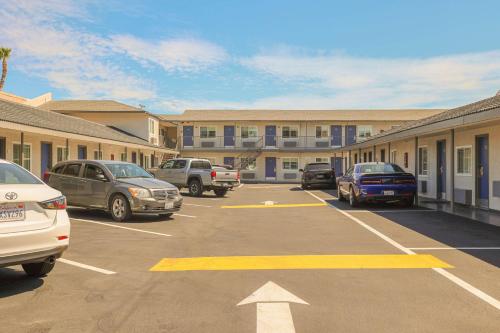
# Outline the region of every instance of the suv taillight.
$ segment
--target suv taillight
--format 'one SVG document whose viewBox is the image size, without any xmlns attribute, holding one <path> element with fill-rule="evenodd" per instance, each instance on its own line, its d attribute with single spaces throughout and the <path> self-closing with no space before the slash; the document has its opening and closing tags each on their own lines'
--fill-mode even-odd
<svg viewBox="0 0 500 333">
<path fill-rule="evenodd" d="M 216 171 L 214 170 L 211 171 L 211 177 L 213 181 L 216 177 Z"/>
<path fill-rule="evenodd" d="M 67 205 L 65 196 L 60 196 L 62 197 L 59 197 L 42 202 L 39 203 L 42 208 L 46 209 L 50 209 L 61 210 L 66 209 Z"/>
</svg>

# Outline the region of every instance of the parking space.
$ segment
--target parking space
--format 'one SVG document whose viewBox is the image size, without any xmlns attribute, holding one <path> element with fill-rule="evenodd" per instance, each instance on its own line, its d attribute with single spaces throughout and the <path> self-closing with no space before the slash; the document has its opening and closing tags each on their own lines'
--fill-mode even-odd
<svg viewBox="0 0 500 333">
<path fill-rule="evenodd" d="M 141 215 L 125 223 L 114 223 L 106 213 L 73 209 L 69 211 L 72 219 L 71 247 L 51 274 L 44 279 L 27 279 L 17 267 L 0 270 L 0 305 L 2 330 L 12 332 L 256 332 L 258 320 L 267 319 L 285 329 L 291 327 L 298 332 L 375 332 L 429 331 L 450 332 L 496 332 L 500 324 L 500 261 L 500 233 L 498 228 L 460 219 L 438 212 L 387 206 L 362 206 L 352 210 L 345 204 L 336 200 L 335 191 L 319 189 L 304 191 L 293 185 L 248 184 L 219 199 L 209 194 L 200 198 L 185 196 L 183 210 L 169 219 Z"/>
</svg>

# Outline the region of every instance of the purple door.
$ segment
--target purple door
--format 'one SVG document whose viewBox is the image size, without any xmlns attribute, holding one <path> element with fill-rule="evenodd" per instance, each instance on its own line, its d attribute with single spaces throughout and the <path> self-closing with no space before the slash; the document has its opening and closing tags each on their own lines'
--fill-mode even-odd
<svg viewBox="0 0 500 333">
<path fill-rule="evenodd" d="M 270 126 L 266 126 L 265 129 L 265 146 L 270 147 L 275 147 L 276 145 L 276 126 L 272 125 Z"/>
<path fill-rule="evenodd" d="M 342 126 L 336 125 L 332 125 L 331 128 L 331 146 L 341 146 L 342 144 Z"/>
<path fill-rule="evenodd" d="M 41 142 L 41 175 L 43 176 L 46 172 L 52 168 L 52 144 L 43 142 L 42 144 Z"/>
<path fill-rule="evenodd" d="M 235 127 L 233 126 L 224 126 L 224 146 L 227 147 L 233 147 L 235 143 Z"/>
<path fill-rule="evenodd" d="M 265 160 L 265 177 L 268 178 L 276 178 L 276 158 L 274 157 L 266 157 Z"/>
<path fill-rule="evenodd" d="M 354 144 L 356 141 L 356 126 L 354 125 L 347 125 L 346 128 L 345 139 L 346 145 Z"/>
<path fill-rule="evenodd" d="M 437 199 L 446 199 L 446 140 L 442 140 L 437 142 Z"/>
<path fill-rule="evenodd" d="M 183 126 L 183 146 L 186 147 L 192 147 L 193 145 L 194 126 Z"/>
<path fill-rule="evenodd" d="M 340 157 L 331 157 L 331 166 L 334 168 L 335 172 L 335 176 L 338 177 L 343 175 L 343 167 L 342 158 Z"/>
<path fill-rule="evenodd" d="M 489 208 L 489 169 L 488 146 L 488 136 L 477 136 L 476 139 L 476 185 L 477 191 L 476 198 L 477 198 L 476 202 L 479 207 L 484 208 Z"/>
</svg>

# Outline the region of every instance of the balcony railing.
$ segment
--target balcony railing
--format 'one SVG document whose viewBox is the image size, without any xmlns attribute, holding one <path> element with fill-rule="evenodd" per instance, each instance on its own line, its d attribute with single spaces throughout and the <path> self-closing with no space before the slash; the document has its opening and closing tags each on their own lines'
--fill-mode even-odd
<svg viewBox="0 0 500 333">
<path fill-rule="evenodd" d="M 224 136 L 206 137 L 192 136 L 179 137 L 180 149 L 197 149 L 212 150 L 216 149 L 220 150 L 229 149 L 247 150 L 262 149 L 300 150 L 301 149 L 329 149 L 341 146 L 345 138 L 340 139 L 331 137 L 302 136 L 294 137 L 286 137 L 270 135 L 251 137 L 231 136 Z"/>
</svg>

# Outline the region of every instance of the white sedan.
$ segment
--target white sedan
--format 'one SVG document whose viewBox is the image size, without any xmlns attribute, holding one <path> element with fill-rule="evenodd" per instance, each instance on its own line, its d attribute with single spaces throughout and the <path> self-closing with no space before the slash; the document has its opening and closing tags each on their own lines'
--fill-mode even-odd
<svg viewBox="0 0 500 333">
<path fill-rule="evenodd" d="M 21 167 L 11 162 L 0 160 L 0 268 L 15 265 L 21 265 L 28 276 L 39 277 L 44 276 L 52 270 L 56 261 L 69 246 L 70 224 L 66 209 L 66 199 L 60 192 L 48 186 L 35 176 Z"/>
</svg>

